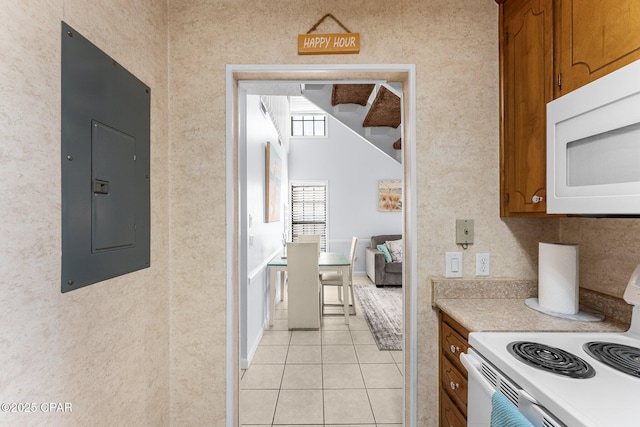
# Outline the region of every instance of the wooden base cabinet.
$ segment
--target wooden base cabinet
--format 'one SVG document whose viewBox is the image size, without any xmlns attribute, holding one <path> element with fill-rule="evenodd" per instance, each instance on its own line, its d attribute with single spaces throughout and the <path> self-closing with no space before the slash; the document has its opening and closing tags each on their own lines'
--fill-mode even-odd
<svg viewBox="0 0 640 427">
<path fill-rule="evenodd" d="M 468 331 L 457 322 L 445 313 L 440 312 L 440 329 L 439 333 L 440 349 L 439 355 L 440 367 L 440 412 L 440 427 L 451 427 L 466 426 L 467 404 L 467 372 L 459 358 L 460 353 L 465 353 L 469 347 L 468 342 Z"/>
<path fill-rule="evenodd" d="M 446 393 L 440 390 L 440 427 L 466 427 L 467 425 L 466 418 L 460 411 L 457 407 L 451 400 Z"/>
</svg>

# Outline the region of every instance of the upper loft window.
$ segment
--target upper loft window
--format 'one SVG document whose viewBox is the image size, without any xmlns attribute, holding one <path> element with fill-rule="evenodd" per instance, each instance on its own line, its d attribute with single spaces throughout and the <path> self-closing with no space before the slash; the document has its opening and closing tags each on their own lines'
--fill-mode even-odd
<svg viewBox="0 0 640 427">
<path fill-rule="evenodd" d="M 291 115 L 291 136 L 296 137 L 326 137 L 326 116 L 321 114 L 306 114 L 304 115 Z"/>
</svg>

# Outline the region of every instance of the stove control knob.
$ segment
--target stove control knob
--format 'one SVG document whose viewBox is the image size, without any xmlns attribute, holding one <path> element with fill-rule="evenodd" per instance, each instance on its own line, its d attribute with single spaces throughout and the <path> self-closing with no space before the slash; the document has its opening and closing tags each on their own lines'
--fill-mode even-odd
<svg viewBox="0 0 640 427">
<path fill-rule="evenodd" d="M 457 390 L 455 389 L 459 388 L 459 384 L 458 383 L 454 383 L 452 380 L 450 383 L 450 388 L 453 390 Z"/>
<path fill-rule="evenodd" d="M 455 354 L 460 351 L 460 347 L 452 345 L 450 345 L 450 351 L 454 354 Z"/>
</svg>

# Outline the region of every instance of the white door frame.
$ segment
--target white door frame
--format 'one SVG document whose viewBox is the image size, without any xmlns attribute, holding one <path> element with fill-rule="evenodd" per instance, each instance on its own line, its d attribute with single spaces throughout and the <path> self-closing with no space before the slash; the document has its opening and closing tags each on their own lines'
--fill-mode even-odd
<svg viewBox="0 0 640 427">
<path fill-rule="evenodd" d="M 239 427 L 239 306 L 238 289 L 240 265 L 239 252 L 240 245 L 239 236 L 238 115 L 238 81 L 249 80 L 325 81 L 330 80 L 382 80 L 402 82 L 404 95 L 403 112 L 403 162 L 404 168 L 403 213 L 404 260 L 403 264 L 404 318 L 404 397 L 403 426 L 416 427 L 417 413 L 417 215 L 416 188 L 416 77 L 414 64 L 309 64 L 285 65 L 246 64 L 242 65 L 228 64 L 226 70 L 226 270 L 226 427 Z"/>
</svg>

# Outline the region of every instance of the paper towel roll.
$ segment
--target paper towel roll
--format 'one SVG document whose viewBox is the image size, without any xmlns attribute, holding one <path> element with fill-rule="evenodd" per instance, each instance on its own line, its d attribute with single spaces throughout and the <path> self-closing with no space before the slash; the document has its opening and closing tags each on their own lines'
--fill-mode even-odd
<svg viewBox="0 0 640 427">
<path fill-rule="evenodd" d="M 540 306 L 554 312 L 566 314 L 576 314 L 579 310 L 579 245 L 548 243 L 539 242 L 538 290 L 538 298 Z"/>
</svg>

